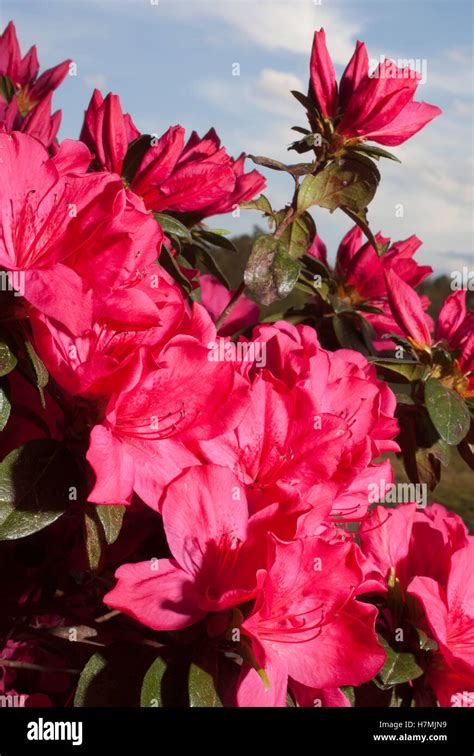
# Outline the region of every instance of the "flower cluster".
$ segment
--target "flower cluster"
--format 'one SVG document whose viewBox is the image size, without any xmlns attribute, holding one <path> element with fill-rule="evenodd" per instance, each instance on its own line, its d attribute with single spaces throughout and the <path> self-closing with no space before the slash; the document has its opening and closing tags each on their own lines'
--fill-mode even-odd
<svg viewBox="0 0 474 756">
<path fill-rule="evenodd" d="M 344 238 L 331 271 L 323 242 L 310 228 L 308 208 L 320 203 L 321 176 L 338 180 L 339 159 L 369 139 L 396 146 L 410 137 L 441 111 L 413 100 L 417 77 L 387 76 L 387 64 L 370 77 L 365 46 L 359 43 L 337 89 L 323 31 L 315 33 L 307 107 L 313 136 L 324 134 L 324 144 L 296 192 L 292 206 L 276 213 L 261 192 L 266 182 L 257 170 L 245 171 L 245 155 L 232 159 L 212 128 L 203 138 L 177 124 L 160 136 L 141 134 L 115 94 L 93 93 L 78 140 L 56 141 L 60 114 L 51 115 L 51 94 L 66 76 L 69 60 L 39 76 L 35 47 L 22 59 L 12 23 L 0 39 L 0 118 L 1 418 L 1 484 L 8 493 L 0 504 L 0 552 L 14 575 L 2 612 L 9 623 L 16 605 L 27 635 L 6 635 L 0 658 L 2 692 L 23 696 L 26 705 L 87 704 L 84 680 L 75 690 L 67 676 L 72 660 L 87 667 L 91 656 L 87 638 L 98 633 L 101 647 L 126 641 L 133 661 L 137 638 L 158 639 L 164 650 L 152 664 L 190 667 L 188 697 L 195 695 L 191 674 L 196 665 L 207 671 L 206 683 L 225 706 L 350 706 L 367 686 L 393 693 L 393 699 L 450 705 L 461 692 L 473 690 L 473 599 L 465 579 L 472 556 L 472 542 L 460 518 L 436 503 L 421 509 L 415 502 L 372 508 L 371 486 L 380 488 L 380 502 L 395 479 L 389 454 L 406 453 L 396 394 L 386 381 L 379 350 L 405 345 L 417 370 L 411 401 L 426 415 L 433 390 L 448 392 L 469 413 L 464 401 L 473 395 L 474 323 L 460 291 L 446 299 L 432 339 L 433 323 L 415 289 L 432 271 L 412 258 L 421 242 L 416 236 L 395 244 L 367 230 L 359 208 L 349 208 L 357 224 Z M 303 316 L 260 319 L 259 305 L 243 294 L 244 286 L 224 288 L 211 248 L 233 246 L 203 223 L 206 218 L 252 205 L 269 216 L 275 233 L 256 239 L 245 274 L 249 294 L 281 299 L 302 272 L 297 256 L 327 275 L 317 296 L 313 287 Z M 374 351 L 329 342 L 312 317 L 334 321 L 334 334 L 341 333 L 342 312 L 356 317 L 373 329 Z M 431 421 L 447 444 L 469 443 L 450 428 L 431 411 Z M 31 684 L 17 671 L 23 662 L 49 671 Z M 292 223 L 306 229 L 304 249 L 294 251 Z M 395 655 L 405 658 L 405 679 L 390 679 Z M 103 632 L 94 614 L 114 615 Z M 79 641 L 72 652 L 63 645 L 66 638 Z M 144 683 L 140 703 L 150 704 Z M 338 207 L 348 209 L 342 192 Z"/>
</svg>

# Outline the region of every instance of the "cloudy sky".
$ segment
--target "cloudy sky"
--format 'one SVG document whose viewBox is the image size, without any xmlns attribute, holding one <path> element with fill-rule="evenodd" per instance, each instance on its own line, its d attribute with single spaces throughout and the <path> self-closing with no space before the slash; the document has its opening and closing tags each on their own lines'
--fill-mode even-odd
<svg viewBox="0 0 474 756">
<path fill-rule="evenodd" d="M 77 76 L 68 76 L 55 98 L 55 105 L 63 109 L 62 137 L 78 137 L 83 113 L 94 87 L 120 94 L 124 108 L 142 131 L 160 134 L 175 122 L 202 133 L 213 125 L 232 154 L 245 152 L 268 155 L 291 162 L 299 158 L 285 149 L 295 136 L 289 127 L 306 124 L 301 107 L 289 94 L 289 89 L 306 89 L 312 33 L 322 26 L 326 29 L 328 45 L 340 76 L 358 38 L 366 42 L 370 58 L 416 59 L 426 72 L 426 82 L 419 86 L 416 99 L 439 105 L 444 113 L 406 144 L 394 149 L 403 165 L 384 160 L 380 187 L 368 214 L 373 228 L 396 240 L 416 233 L 424 241 L 418 259 L 442 272 L 473 265 L 473 49 L 471 0 L 341 0 L 221 0 L 0 0 L 1 26 L 14 19 L 23 51 L 36 42 L 42 67 L 48 67 L 69 57 L 77 64 Z M 348 226 L 348 218 L 322 210 L 314 213 L 319 232 L 333 252 Z M 266 171 L 271 187 L 266 191 L 274 206 L 284 206 L 293 188 L 286 176 Z M 212 222 L 236 232 L 250 229 L 260 216 L 248 210 L 239 220 L 218 218 Z M 396 205 L 403 204 L 404 218 L 396 217 Z M 240 67 L 240 76 L 234 76 L 236 62 Z"/>
</svg>

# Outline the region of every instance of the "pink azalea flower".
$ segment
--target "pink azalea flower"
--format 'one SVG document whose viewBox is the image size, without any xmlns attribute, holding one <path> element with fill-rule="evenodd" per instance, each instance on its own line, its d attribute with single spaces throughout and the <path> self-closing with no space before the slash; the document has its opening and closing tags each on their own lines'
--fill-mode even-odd
<svg viewBox="0 0 474 756">
<path fill-rule="evenodd" d="M 416 504 L 406 504 L 390 510 L 377 506 L 362 524 L 359 533 L 361 547 L 364 557 L 362 565 L 366 579 L 358 589 L 359 593 L 385 593 L 397 584 L 399 594 L 396 623 L 397 627 L 409 625 L 420 629 L 438 643 L 438 651 L 418 652 L 417 660 L 425 672 L 422 684 L 432 686 L 441 705 L 449 705 L 451 697 L 458 692 L 473 690 L 474 656 L 468 649 L 474 638 L 473 598 L 470 592 L 470 581 L 466 579 L 466 571 L 472 559 L 473 541 L 460 517 L 435 503 L 424 509 L 418 509 Z M 384 616 L 391 627 L 395 620 L 384 609 Z M 420 603 L 414 606 L 410 597 L 416 597 Z"/>
<path fill-rule="evenodd" d="M 417 599 L 423 609 L 425 617 L 424 627 L 437 642 L 438 648 L 427 674 L 439 701 L 442 706 L 450 705 L 454 696 L 464 691 L 472 691 L 474 680 L 474 594 L 471 574 L 474 555 L 474 537 L 469 537 L 467 545 L 452 554 L 449 573 L 444 587 L 431 577 L 421 575 L 414 578 L 408 588 L 408 593 Z"/>
<path fill-rule="evenodd" d="M 39 313 L 33 313 L 31 320 L 35 346 L 49 372 L 61 387 L 72 396 L 79 395 L 89 398 L 109 397 L 129 381 L 137 366 L 137 352 L 142 347 L 152 347 L 157 350 L 182 328 L 186 328 L 189 317 L 185 318 L 185 303 L 178 287 L 169 281 L 165 272 L 156 267 L 156 272 L 146 276 L 135 285 L 118 291 L 124 296 L 110 298 L 98 308 L 97 317 L 90 328 L 77 335 L 73 335 L 61 324 Z"/>
<path fill-rule="evenodd" d="M 332 353 L 322 349 L 312 328 L 285 323 L 257 326 L 250 342 L 242 341 L 252 359 L 244 359 L 238 367 L 251 381 L 250 407 L 239 426 L 228 435 L 199 442 L 199 450 L 206 460 L 229 466 L 247 487 L 249 502 L 256 507 L 277 501 L 295 504 L 299 501 L 311 509 L 305 519 L 305 532 L 314 533 L 329 514 L 336 519 L 358 520 L 364 516 L 369 505 L 367 478 L 392 480 L 389 461 L 377 466 L 372 463 L 383 451 L 398 451 L 398 445 L 392 440 L 399 430 L 394 417 L 396 401 L 390 389 L 376 378 L 375 370 L 361 354 L 347 350 Z M 256 355 L 265 356 L 263 366 Z"/>
<path fill-rule="evenodd" d="M 27 301 L 45 315 L 56 320 L 74 334 L 79 334 L 92 326 L 93 311 L 107 299 L 107 306 L 125 309 L 134 292 L 124 293 L 124 289 L 137 281 L 141 270 L 152 264 L 158 257 L 163 235 L 160 228 L 134 195 L 125 191 L 121 181 L 106 173 L 86 174 L 91 155 L 82 143 L 65 140 L 56 155 L 51 158 L 35 138 L 15 132 L 11 135 L 0 134 L 0 147 L 2 158 L 0 165 L 0 266 L 9 271 L 10 279 Z"/>
<path fill-rule="evenodd" d="M 474 395 L 474 311 L 467 311 L 466 304 L 466 290 L 458 290 L 447 297 L 439 314 L 436 326 L 435 335 L 436 341 L 447 348 L 451 352 L 455 351 L 459 352 L 458 363 L 461 376 L 466 376 L 466 385 L 464 389 L 464 395 Z"/>
<path fill-rule="evenodd" d="M 110 93 L 104 98 L 99 90 L 95 89 L 85 115 L 80 140 L 86 144 L 95 156 L 95 161 L 101 168 L 122 175 L 123 162 L 129 146 L 140 134 L 129 114 L 123 114 L 118 95 Z"/>
<path fill-rule="evenodd" d="M 185 468 L 199 462 L 186 444 L 219 435 L 236 426 L 246 410 L 248 386 L 230 363 L 220 364 L 209 360 L 209 349 L 193 335 L 182 334 L 175 336 L 161 348 L 155 350 L 145 347 L 141 348 L 135 358 L 129 383 L 125 386 L 119 385 L 107 404 L 103 421 L 92 429 L 87 457 L 96 475 L 97 480 L 89 498 L 92 502 L 113 504 L 129 502 L 133 490 L 152 508 L 158 509 L 163 488 Z"/>
<path fill-rule="evenodd" d="M 382 349 L 390 348 L 391 343 L 379 338 L 389 332 L 403 336 L 404 332 L 393 317 L 389 304 L 386 281 L 384 275 L 385 271 L 393 271 L 406 283 L 413 287 L 418 286 L 432 271 L 431 266 L 421 266 L 412 258 L 422 243 L 414 234 L 405 240 L 393 243 L 381 257 L 369 242 L 362 244 L 362 232 L 358 226 L 354 226 L 343 238 L 338 248 L 334 270 L 330 271 L 338 285 L 337 296 L 356 308 L 361 305 L 368 305 L 384 311 L 380 313 L 363 312 L 363 317 L 371 323 L 378 339 L 375 343 L 376 347 Z M 326 255 L 326 248 L 320 237 L 316 236 L 308 253 L 328 266 Z M 376 241 L 381 244 L 390 243 L 390 239 L 385 238 L 380 234 L 376 234 Z M 429 304 L 429 300 L 425 296 L 421 300 L 424 310 Z M 432 319 L 425 314 L 427 325 L 432 328 Z"/>
<path fill-rule="evenodd" d="M 49 147 L 55 140 L 61 120 L 61 110 L 51 114 L 52 93 L 61 83 L 67 74 L 71 60 L 67 60 L 37 77 L 39 67 L 35 45 L 34 45 L 22 59 L 14 23 L 10 21 L 0 38 L 0 76 L 8 76 L 13 85 L 14 94 L 9 102 L 3 102 L 0 96 L 0 122 L 4 130 L 10 133 L 14 130 L 21 131 L 37 138 L 45 147 Z"/>
<path fill-rule="evenodd" d="M 201 139 L 194 131 L 185 145 L 185 129 L 178 125 L 172 127 L 158 139 L 154 138 L 141 161 L 131 182 L 131 189 L 143 199 L 148 209 L 169 212 L 192 213 L 194 222 L 216 214 L 229 212 L 243 201 L 248 200 L 264 188 L 266 180 L 255 170 L 245 174 L 245 158 L 243 154 L 236 160 L 230 157 L 220 143 L 217 133 L 212 129 Z M 129 114 L 123 114 L 118 96 L 110 93 L 104 99 L 99 91 L 95 90 L 86 113 L 80 139 L 95 153 L 95 165 L 122 175 L 124 159 L 130 144 L 140 135 Z"/>
<path fill-rule="evenodd" d="M 394 320 L 413 346 L 417 349 L 430 351 L 432 340 L 421 300 L 415 290 L 398 276 L 394 270 L 386 269 L 385 274 L 388 300 Z"/>
<path fill-rule="evenodd" d="M 288 543 L 274 542 L 274 552 L 253 609 L 241 626 L 241 632 L 248 637 L 256 663 L 265 673 L 266 685 L 255 668 L 244 662 L 238 684 L 237 699 L 239 706 L 285 706 L 288 681 L 312 688 L 333 688 L 343 685 L 358 685 L 374 676 L 384 663 L 385 653 L 376 641 L 375 628 L 376 608 L 359 602 L 352 598 L 361 577 L 356 555 L 356 547 L 352 544 L 330 544 L 314 536 Z"/>
<path fill-rule="evenodd" d="M 397 579 L 404 595 L 411 580 L 416 576 L 427 576 L 444 585 L 448 576 L 452 554 L 467 544 L 467 530 L 460 517 L 436 503 L 420 510 L 415 503 L 399 505 L 396 509 L 388 509 L 382 506 L 375 507 L 361 525 L 359 532 L 361 548 L 366 560 L 364 564 L 364 573 L 368 583 L 367 590 L 386 591 L 389 579 Z"/>
<path fill-rule="evenodd" d="M 210 612 L 218 612 L 253 599 L 257 589 L 257 572 L 265 565 L 266 543 L 266 531 L 259 526 L 258 518 L 250 519 L 244 490 L 236 477 L 226 468 L 209 465 L 191 467 L 168 487 L 162 510 L 164 529 L 173 558 L 122 565 L 115 574 L 119 583 L 103 598 L 106 604 L 125 612 L 142 623 L 157 630 L 177 630 L 198 622 Z"/>
<path fill-rule="evenodd" d="M 413 101 L 420 76 L 409 69 L 399 69 L 391 60 L 384 60 L 369 77 L 369 61 L 365 44 L 357 42 L 356 49 L 342 76 L 338 91 L 334 68 L 326 46 L 325 31 L 315 31 L 310 70 L 311 77 L 310 90 L 314 95 L 319 112 L 323 118 L 332 120 L 335 128 L 335 142 L 348 143 L 370 140 L 393 146 L 401 144 L 415 134 L 442 111 L 436 106 Z"/>
</svg>

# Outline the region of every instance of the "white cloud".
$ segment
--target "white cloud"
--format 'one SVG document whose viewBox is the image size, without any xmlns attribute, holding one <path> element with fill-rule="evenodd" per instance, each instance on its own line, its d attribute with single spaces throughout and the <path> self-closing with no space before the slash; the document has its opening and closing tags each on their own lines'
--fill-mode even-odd
<svg viewBox="0 0 474 756">
<path fill-rule="evenodd" d="M 297 102 L 291 93 L 292 90 L 304 91 L 306 86 L 299 77 L 289 72 L 280 71 L 268 68 L 264 68 L 261 72 L 259 77 L 254 86 L 254 90 L 255 96 L 260 106 L 269 112 L 287 117 L 294 118 L 295 114 L 302 113 L 301 107 Z"/>
<path fill-rule="evenodd" d="M 333 6 L 315 4 L 307 0 L 238 0 L 219 0 L 219 2 L 173 2 L 172 6 L 167 1 L 163 0 L 163 9 L 183 19 L 211 16 L 213 20 L 219 18 L 245 35 L 249 42 L 270 50 L 279 50 L 309 56 L 314 31 L 322 26 L 329 31 L 327 39 L 330 53 L 336 63 L 346 64 L 353 52 L 356 38 L 362 28 L 361 22 L 352 18 L 347 6 L 343 9 Z"/>
</svg>

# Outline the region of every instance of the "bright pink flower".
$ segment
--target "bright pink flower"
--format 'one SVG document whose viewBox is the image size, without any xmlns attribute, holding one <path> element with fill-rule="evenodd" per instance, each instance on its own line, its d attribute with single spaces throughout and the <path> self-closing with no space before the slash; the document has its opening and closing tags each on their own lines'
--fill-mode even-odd
<svg viewBox="0 0 474 756">
<path fill-rule="evenodd" d="M 254 668 L 244 661 L 238 686 L 237 699 L 239 706 L 285 706 L 288 682 L 294 681 L 310 688 L 333 688 L 343 685 L 358 685 L 370 679 L 379 671 L 385 660 L 385 653 L 376 641 L 375 628 L 376 608 L 352 599 L 361 577 L 356 555 L 356 547 L 352 544 L 330 544 L 315 536 L 287 543 L 274 542 L 268 569 L 251 614 L 242 624 L 241 630 L 249 639 L 256 664 L 265 672 L 267 686 Z"/>
<path fill-rule="evenodd" d="M 388 269 L 385 273 L 388 300 L 394 320 L 408 339 L 414 348 L 429 351 L 432 343 L 429 326 L 428 326 L 420 297 L 412 287 L 406 283 L 392 270 Z"/>
<path fill-rule="evenodd" d="M 164 529 L 173 558 L 149 561 L 121 566 L 116 574 L 119 583 L 103 598 L 106 604 L 125 612 L 144 624 L 157 630 L 177 630 L 199 621 L 210 612 L 217 612 L 247 601 L 256 595 L 258 569 L 265 566 L 266 532 L 254 527 L 248 512 L 245 492 L 237 478 L 226 468 L 211 465 L 191 467 L 168 487 L 162 510 Z"/>
<path fill-rule="evenodd" d="M 180 126 L 173 126 L 147 151 L 131 184 L 132 190 L 142 197 L 147 207 L 155 211 L 191 213 L 194 221 L 219 213 L 227 212 L 242 201 L 250 199 L 266 185 L 263 178 L 256 170 L 244 175 L 244 155 L 235 162 L 221 145 L 216 132 L 212 129 L 201 139 L 196 132 L 192 133 L 186 145 L 184 140 L 185 130 Z"/>
<path fill-rule="evenodd" d="M 133 490 L 152 508 L 158 509 L 163 488 L 185 468 L 199 462 L 185 443 L 214 437 L 236 426 L 246 410 L 247 385 L 230 363 L 222 364 L 209 361 L 209 350 L 194 335 L 176 335 L 162 348 L 156 350 L 146 347 L 141 348 L 134 359 L 133 370 L 128 384 L 119 386 L 107 405 L 102 423 L 93 427 L 87 457 L 97 477 L 96 483 L 89 499 L 96 503 L 128 503 Z"/>
<path fill-rule="evenodd" d="M 215 323 L 230 301 L 234 292 L 229 290 L 215 278 L 210 275 L 201 275 L 199 278 L 201 293 L 201 303 L 209 313 Z M 239 299 L 237 304 L 226 319 L 224 324 L 220 329 L 218 333 L 222 336 L 230 335 L 258 321 L 260 311 L 258 305 L 243 295 Z"/>
<path fill-rule="evenodd" d="M 435 334 L 436 341 L 452 352 L 459 352 L 458 359 L 459 371 L 467 380 L 467 385 L 464 389 L 464 393 L 470 395 L 474 393 L 474 311 L 467 311 L 466 304 L 466 290 L 459 290 L 447 297 L 439 314 Z"/>
<path fill-rule="evenodd" d="M 250 407 L 239 426 L 229 434 L 199 443 L 199 450 L 209 462 L 229 466 L 247 487 L 247 494 L 252 507 L 258 508 L 276 501 L 311 506 L 311 511 L 305 521 L 308 532 L 314 533 L 331 511 L 333 517 L 358 520 L 366 513 L 369 502 L 366 476 L 391 480 L 390 463 L 373 466 L 372 461 L 384 451 L 397 450 L 398 446 L 392 441 L 398 430 L 394 418 L 395 398 L 386 385 L 376 379 L 374 368 L 358 353 L 343 350 L 333 353 L 321 349 L 313 329 L 278 323 L 256 327 L 252 341 L 238 343 L 247 350 L 238 368 L 251 380 Z"/>
<path fill-rule="evenodd" d="M 61 111 L 51 115 L 52 92 L 61 84 L 67 73 L 71 61 L 67 60 L 55 67 L 46 71 L 37 79 L 39 68 L 35 46 L 34 45 L 22 59 L 14 23 L 10 21 L 0 39 L 0 76 L 6 76 L 12 81 L 14 94 L 9 102 L 3 102 L 0 97 L 0 122 L 7 132 L 18 130 L 36 137 L 46 148 L 52 144 L 58 131 L 61 119 Z"/>
<path fill-rule="evenodd" d="M 124 289 L 120 298 L 112 297 L 100 308 L 92 327 L 75 336 L 57 322 L 41 314 L 33 314 L 31 318 L 35 346 L 49 372 L 61 387 L 72 396 L 79 395 L 89 398 L 108 397 L 117 392 L 120 386 L 126 384 L 136 369 L 137 351 L 142 347 L 152 347 L 157 351 L 177 332 L 185 317 L 185 303 L 178 287 L 169 281 L 165 272 L 156 267 L 156 272 L 146 276 L 135 285 Z"/>
<path fill-rule="evenodd" d="M 354 226 L 343 238 L 338 248 L 334 270 L 330 270 L 330 274 L 337 282 L 337 296 L 354 307 L 365 306 L 376 307 L 382 313 L 361 312 L 364 318 L 370 322 L 379 338 L 388 333 L 405 335 L 393 317 L 388 301 L 386 280 L 384 275 L 385 271 L 393 271 L 404 281 L 412 287 L 418 286 L 432 271 L 431 267 L 418 265 L 413 256 L 422 243 L 414 234 L 405 240 L 393 243 L 383 255 L 379 256 L 372 245 L 368 242 L 362 244 L 362 232 L 358 226 Z M 317 235 L 308 253 L 322 261 L 329 268 L 326 257 L 326 247 Z M 390 348 L 391 344 L 385 340 L 377 340 L 375 344 L 377 348 L 384 349 Z M 376 241 L 381 244 L 390 243 L 390 239 L 385 238 L 380 234 L 376 234 Z M 421 300 L 424 310 L 429 304 L 429 300 L 425 296 Z M 431 318 L 425 314 L 427 325 L 432 326 Z"/>
<path fill-rule="evenodd" d="M 424 627 L 437 642 L 438 649 L 427 673 L 430 682 L 442 706 L 451 705 L 453 696 L 464 691 L 472 691 L 474 682 L 474 591 L 471 577 L 474 554 L 474 538 L 469 537 L 468 544 L 451 555 L 449 572 L 445 587 L 431 577 L 418 576 L 413 579 L 408 587 L 408 593 L 419 601 L 424 612 Z"/>
<path fill-rule="evenodd" d="M 19 110 L 16 98 L 12 98 L 9 104 L 5 104 L 0 101 L 0 122 L 4 131 L 10 133 L 13 131 L 19 131 L 34 137 L 46 147 L 50 147 L 53 143 L 57 135 L 61 120 L 61 111 L 57 111 L 53 114 L 51 113 L 52 99 L 52 93 L 49 93 L 31 110 L 23 118 Z"/>
<path fill-rule="evenodd" d="M 2 155 L 0 166 L 0 266 L 10 272 L 11 279 L 30 304 L 49 317 L 55 319 L 72 333 L 77 334 L 92 327 L 93 311 L 103 308 L 106 299 L 108 308 L 127 310 L 133 292 L 126 293 L 125 289 L 137 281 L 143 270 L 157 259 L 163 236 L 160 228 L 135 196 L 123 188 L 122 182 L 105 173 L 86 174 L 91 155 L 82 143 L 65 140 L 54 157 L 49 158 L 45 149 L 33 138 L 16 132 L 11 135 L 0 134 L 0 148 Z"/>
<path fill-rule="evenodd" d="M 442 111 L 438 107 L 413 100 L 420 76 L 409 69 L 399 69 L 391 60 L 384 60 L 369 77 L 369 61 L 365 45 L 358 42 L 354 53 L 342 76 L 338 95 L 334 68 L 326 46 L 325 34 L 323 29 L 315 33 L 310 67 L 311 77 L 310 87 L 315 97 L 317 105 L 322 116 L 333 121 L 337 137 L 343 142 L 372 140 L 387 145 L 399 145 L 415 134 Z"/>
<path fill-rule="evenodd" d="M 140 135 L 129 114 L 123 114 L 119 97 L 111 92 L 104 98 L 99 90 L 95 89 L 85 115 L 80 140 L 86 144 L 95 156 L 95 162 L 103 169 L 122 175 L 123 162 L 130 143 Z"/>
<path fill-rule="evenodd" d="M 386 592 L 389 580 L 398 580 L 404 595 L 411 580 L 416 576 L 427 576 L 445 586 L 449 571 L 452 554 L 467 544 L 467 529 L 460 518 L 437 503 L 421 509 L 414 503 L 407 503 L 391 509 L 381 506 L 375 507 L 361 525 L 359 532 L 361 548 L 366 560 L 364 564 L 364 573 L 368 582 L 367 589 Z"/>
</svg>

